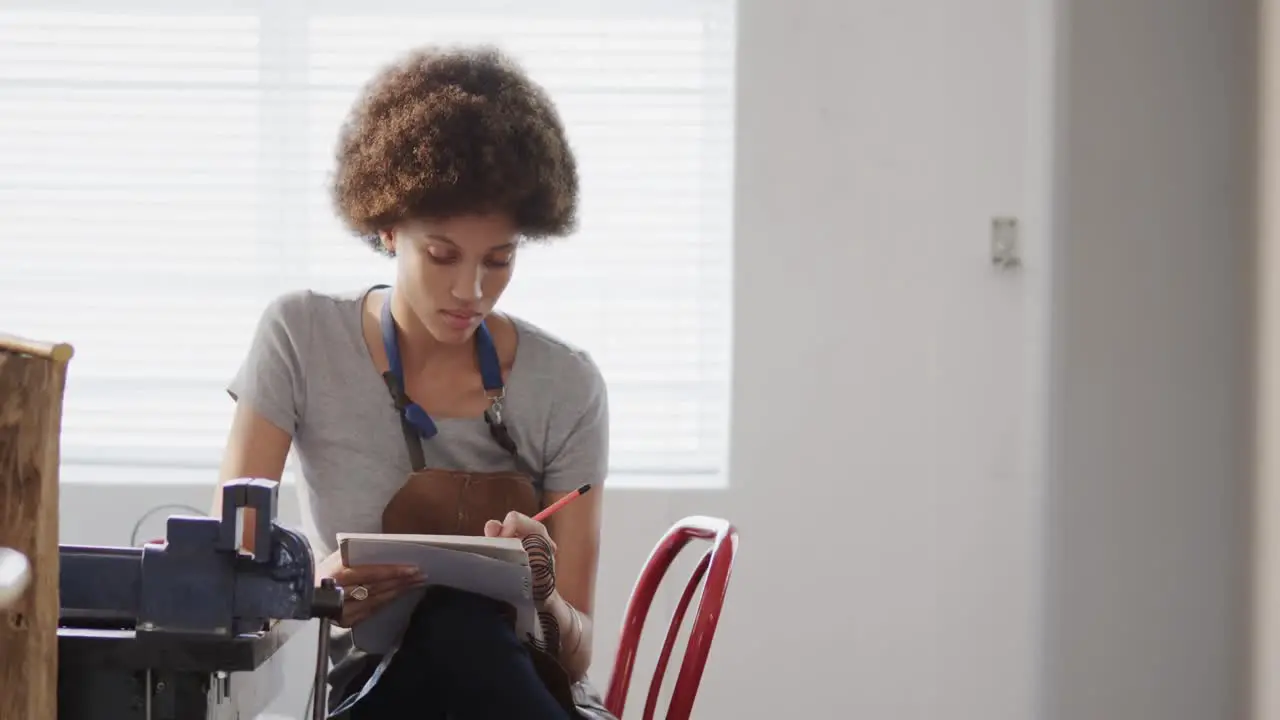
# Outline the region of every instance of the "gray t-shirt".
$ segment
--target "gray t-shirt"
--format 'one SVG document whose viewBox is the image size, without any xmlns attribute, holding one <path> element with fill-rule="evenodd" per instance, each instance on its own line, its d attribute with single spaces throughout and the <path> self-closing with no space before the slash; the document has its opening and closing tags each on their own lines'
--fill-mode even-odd
<svg viewBox="0 0 1280 720">
<path fill-rule="evenodd" d="M 227 391 L 290 435 L 301 471 L 300 494 L 304 530 L 319 558 L 335 551 L 337 532 L 381 532 L 381 512 L 412 471 L 399 420 L 386 387 L 371 358 L 362 333 L 363 291 L 339 295 L 302 291 L 287 294 L 272 302 L 263 314 L 249 353 Z M 506 380 L 504 414 L 522 456 L 539 476 L 543 491 L 569 491 L 587 482 L 598 488 L 607 474 L 608 430 L 607 392 L 603 378 L 590 356 L 527 322 L 512 317 L 517 333 L 516 357 Z M 422 443 L 428 467 L 483 472 L 515 469 L 513 458 L 494 441 L 482 417 L 436 419 L 439 435 Z"/>
<path fill-rule="evenodd" d="M 301 472 L 299 484 L 303 528 L 318 559 L 335 551 L 337 532 L 380 532 L 382 510 L 407 479 L 411 466 L 398 415 L 365 343 L 362 327 L 363 301 L 371 289 L 336 295 L 301 290 L 278 297 L 264 310 L 247 356 L 227 390 L 235 400 L 246 403 L 293 438 L 293 447 Z M 517 333 L 516 355 L 505 385 L 504 416 L 522 457 L 538 475 L 542 491 L 568 491 L 588 482 L 598 489 L 607 475 L 608 431 L 607 389 L 601 373 L 589 355 L 525 321 L 511 317 Z M 428 467 L 484 472 L 515 469 L 513 458 L 491 436 L 483 418 L 435 418 L 439 434 L 422 444 Z M 585 684 L 574 691 L 585 706 L 597 707 L 598 696 Z M 338 655 L 351 651 L 341 631 L 334 639 Z"/>
</svg>

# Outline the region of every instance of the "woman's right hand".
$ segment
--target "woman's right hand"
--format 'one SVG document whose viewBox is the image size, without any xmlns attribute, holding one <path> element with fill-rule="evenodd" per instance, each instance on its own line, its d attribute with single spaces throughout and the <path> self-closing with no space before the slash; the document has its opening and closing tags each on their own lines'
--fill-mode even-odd
<svg viewBox="0 0 1280 720">
<path fill-rule="evenodd" d="M 316 584 L 325 578 L 332 578 L 344 592 L 343 613 L 337 624 L 347 628 L 353 627 L 383 606 L 405 592 L 425 585 L 425 577 L 417 567 L 396 565 L 365 565 L 345 567 L 339 550 L 326 558 L 317 567 Z M 363 592 L 357 592 L 357 588 L 363 588 Z M 358 594 L 362 599 L 353 596 Z"/>
</svg>

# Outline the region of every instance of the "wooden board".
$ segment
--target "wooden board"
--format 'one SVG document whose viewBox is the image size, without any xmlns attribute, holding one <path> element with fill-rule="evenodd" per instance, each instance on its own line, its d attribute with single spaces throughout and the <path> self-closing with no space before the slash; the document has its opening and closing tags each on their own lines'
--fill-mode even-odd
<svg viewBox="0 0 1280 720">
<path fill-rule="evenodd" d="M 8 609 L 0 609 L 0 718 L 51 719 L 57 717 L 57 625 L 59 612 L 58 481 L 60 432 L 67 363 L 73 354 L 69 345 L 40 343 L 0 334 L 0 547 L 10 547 L 26 555 L 31 564 L 31 582 L 25 593 Z"/>
</svg>

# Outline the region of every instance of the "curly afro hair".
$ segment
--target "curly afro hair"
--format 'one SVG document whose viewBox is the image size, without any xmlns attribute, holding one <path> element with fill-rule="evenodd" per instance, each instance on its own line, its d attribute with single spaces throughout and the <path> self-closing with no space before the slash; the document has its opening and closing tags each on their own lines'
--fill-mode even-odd
<svg viewBox="0 0 1280 720">
<path fill-rule="evenodd" d="M 377 250 L 386 252 L 376 234 L 403 219 L 456 217 L 461 215 L 499 213 L 509 216 L 525 239 L 542 239 L 567 235 L 575 229 L 578 186 L 576 162 L 558 115 L 548 95 L 511 60 L 496 49 L 483 47 L 458 49 L 427 48 L 412 52 L 374 77 L 354 105 L 339 135 L 332 192 L 335 209 L 347 227 Z"/>
</svg>

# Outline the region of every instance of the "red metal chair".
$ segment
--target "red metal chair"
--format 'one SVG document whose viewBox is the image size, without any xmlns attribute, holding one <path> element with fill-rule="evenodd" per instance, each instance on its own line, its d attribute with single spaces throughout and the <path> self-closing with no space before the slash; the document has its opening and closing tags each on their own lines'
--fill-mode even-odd
<svg viewBox="0 0 1280 720">
<path fill-rule="evenodd" d="M 651 681 L 643 715 L 644 720 L 652 720 L 669 660 L 686 612 L 695 592 L 705 576 L 706 581 L 666 716 L 666 720 L 687 720 L 690 716 L 724 601 L 731 571 L 738 547 L 737 531 L 727 520 L 692 515 L 679 521 L 669 529 L 648 558 L 630 597 L 624 618 L 620 641 L 605 703 L 610 712 L 621 719 L 644 624 L 659 586 L 675 559 L 686 545 L 694 539 L 710 540 L 711 544 L 694 569 L 676 608 Z"/>
</svg>

